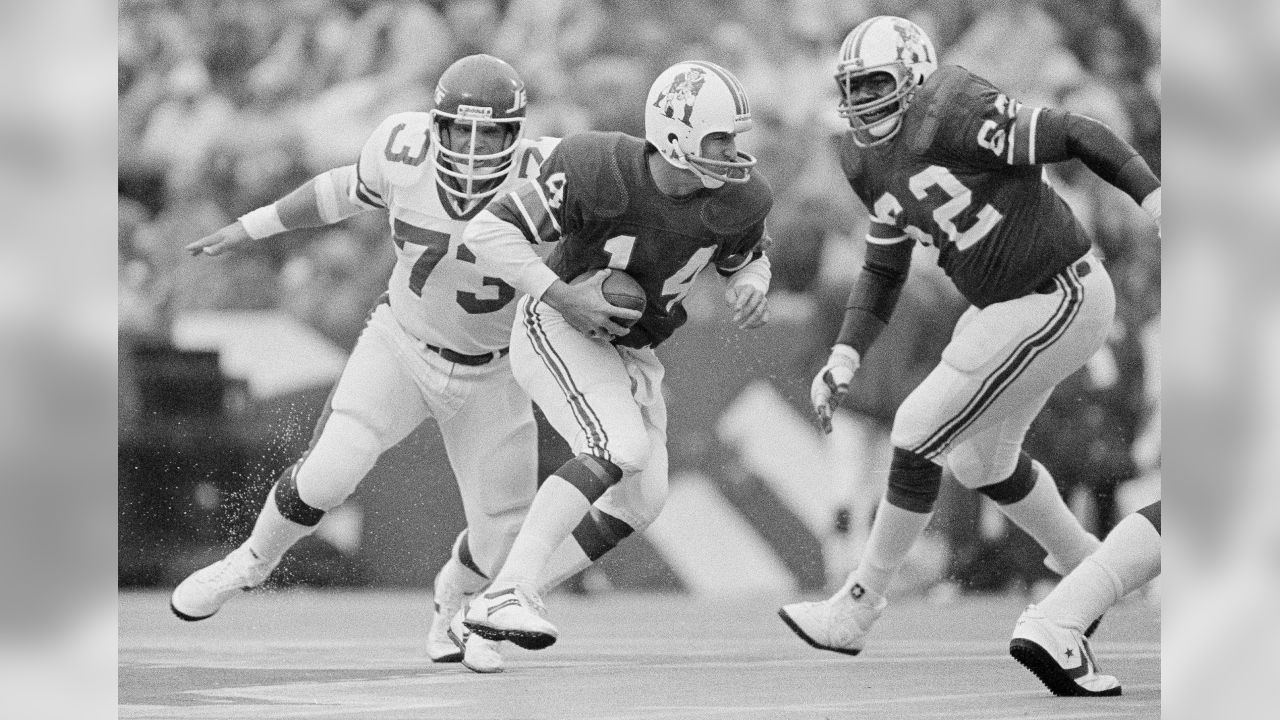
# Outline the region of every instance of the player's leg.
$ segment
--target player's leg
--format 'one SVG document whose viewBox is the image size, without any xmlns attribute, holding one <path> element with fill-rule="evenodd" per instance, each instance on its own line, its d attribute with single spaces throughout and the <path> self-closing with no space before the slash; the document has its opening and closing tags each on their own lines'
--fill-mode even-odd
<svg viewBox="0 0 1280 720">
<path fill-rule="evenodd" d="M 471 604 L 466 623 L 472 631 L 498 639 L 509 639 L 527 648 L 543 648 L 555 641 L 558 632 L 547 620 L 535 587 L 550 557 L 586 515 L 591 505 L 628 473 L 633 475 L 646 467 L 651 450 L 641 411 L 631 393 L 631 381 L 618 351 L 609 344 L 584 337 L 547 306 L 522 299 L 512 334 L 512 366 L 517 379 L 577 454 L 543 482 L 507 558 L 489 590 Z"/>
<path fill-rule="evenodd" d="M 460 491 L 467 525 L 434 581 L 434 611 L 428 639 L 428 653 L 435 662 L 462 660 L 468 667 L 479 672 L 500 672 L 503 659 L 495 643 L 478 638 L 456 644 L 449 636 L 450 622 L 471 596 L 485 587 L 505 558 L 536 492 L 537 432 L 530 399 L 512 377 L 507 358 L 479 368 L 454 367 L 450 380 L 450 394 L 466 396 L 459 406 L 434 411 Z"/>
<path fill-rule="evenodd" d="M 666 406 L 661 392 L 662 366 L 651 353 L 625 351 L 624 363 L 635 382 L 633 396 L 641 407 L 651 449 L 648 462 L 642 471 L 609 488 L 574 529 L 571 536 L 563 542 L 544 569 L 538 584 L 541 592 L 547 592 L 575 574 L 587 568 L 629 536 L 648 527 L 659 515 L 666 501 L 668 487 L 668 455 L 666 445 Z"/>
<path fill-rule="evenodd" d="M 1035 294 L 982 309 L 972 308 L 961 318 L 939 364 L 906 399 L 897 411 L 891 436 L 894 452 L 886 491 L 859 564 L 835 596 L 822 603 L 798 603 L 782 608 L 782 619 L 806 641 L 818 647 L 856 655 L 862 649 L 864 637 L 886 604 L 884 595 L 893 576 L 930 519 L 940 486 L 942 456 L 955 444 L 973 436 L 1040 402 L 1053 386 L 1083 364 L 1104 340 L 1114 309 L 1114 293 L 1101 264 L 1091 259 L 1090 272 L 1067 271 L 1054 294 Z"/>
<path fill-rule="evenodd" d="M 1099 540 L 1087 531 L 1067 506 L 1048 470 L 1021 450 L 1021 446 L 1030 424 L 1051 392 L 1046 390 L 1040 398 L 1014 410 L 1004 421 L 963 440 L 948 453 L 948 461 L 952 471 L 961 484 L 992 499 L 1006 516 L 1038 542 L 1049 553 L 1045 564 L 1060 574 L 1068 573 L 1099 546 Z"/>
<path fill-rule="evenodd" d="M 192 574 L 175 589 L 170 602 L 175 615 L 191 621 L 209 617 L 239 591 L 262 583 L 290 547 L 313 531 L 325 513 L 343 503 L 373 466 L 381 453 L 402 439 L 426 417 L 427 409 L 409 371 L 395 351 L 394 333 L 400 333 L 386 305 L 378 307 L 358 341 L 330 397 L 307 452 L 281 475 L 267 498 L 248 539 L 223 560 Z"/>
<path fill-rule="evenodd" d="M 886 493 L 881 500 L 859 563 L 840 589 L 826 601 L 792 603 L 780 609 L 779 614 L 785 623 L 805 641 L 815 647 L 851 655 L 861 653 L 865 637 L 887 604 L 886 593 L 893 575 L 907 556 L 916 539 L 928 523 L 940 488 L 942 468 L 932 460 L 895 447 L 890 469 Z"/>
<path fill-rule="evenodd" d="M 1037 605 L 1030 605 L 1018 620 L 1009 646 L 1010 654 L 1031 671 L 1056 695 L 1119 695 L 1121 689 L 1114 677 L 1099 674 L 1087 638 L 1083 635 L 1086 625 L 1130 592 L 1146 584 L 1159 574 L 1161 566 L 1160 505 L 1158 501 L 1128 516 L 1114 528 L 1100 547 L 1069 574 Z"/>
</svg>

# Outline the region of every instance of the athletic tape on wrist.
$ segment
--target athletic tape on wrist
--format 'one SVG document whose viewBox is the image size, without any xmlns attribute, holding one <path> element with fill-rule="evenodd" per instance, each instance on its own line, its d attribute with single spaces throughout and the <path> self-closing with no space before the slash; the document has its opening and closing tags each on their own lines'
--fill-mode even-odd
<svg viewBox="0 0 1280 720">
<path fill-rule="evenodd" d="M 286 229 L 281 220 L 275 203 L 256 209 L 238 218 L 249 237 L 256 240 L 261 239 L 285 232 Z"/>
</svg>

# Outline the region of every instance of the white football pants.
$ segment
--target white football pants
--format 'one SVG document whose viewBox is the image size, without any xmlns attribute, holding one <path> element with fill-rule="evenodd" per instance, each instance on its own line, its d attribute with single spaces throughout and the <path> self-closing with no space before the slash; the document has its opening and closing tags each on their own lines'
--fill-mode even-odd
<svg viewBox="0 0 1280 720">
<path fill-rule="evenodd" d="M 652 350 L 617 347 L 604 340 L 591 339 L 574 329 L 559 313 L 546 304 L 524 297 L 519 301 L 511 341 L 511 364 L 515 377 L 575 454 L 589 454 L 612 462 L 623 470 L 622 481 L 608 489 L 593 505 L 640 531 L 657 518 L 665 503 L 668 485 L 668 460 L 666 444 L 667 413 L 662 391 L 663 365 Z"/>
<path fill-rule="evenodd" d="M 943 455 L 961 484 L 973 489 L 1001 481 L 1012 475 L 1027 430 L 1056 385 L 1085 364 L 1103 344 L 1112 326 L 1116 301 L 1111 280 L 1101 262 L 1091 252 L 1055 278 L 1055 291 L 1045 294 L 1037 293 L 982 308 L 970 307 L 957 323 L 950 342 L 942 353 L 941 362 L 904 401 L 896 414 L 891 436 L 892 444 L 940 462 Z"/>
<path fill-rule="evenodd" d="M 300 498 L 310 506 L 327 511 L 341 504 L 368 473 L 382 453 L 403 439 L 428 417 L 436 419 L 459 488 L 467 522 L 469 546 L 479 568 L 494 573 L 510 548 L 536 491 L 537 433 L 529 398 L 511 376 L 509 355 L 478 367 L 456 364 L 429 350 L 400 326 L 387 304 L 380 304 L 373 312 L 352 353 L 320 419 L 313 444 L 303 458 L 296 479 Z"/>
</svg>

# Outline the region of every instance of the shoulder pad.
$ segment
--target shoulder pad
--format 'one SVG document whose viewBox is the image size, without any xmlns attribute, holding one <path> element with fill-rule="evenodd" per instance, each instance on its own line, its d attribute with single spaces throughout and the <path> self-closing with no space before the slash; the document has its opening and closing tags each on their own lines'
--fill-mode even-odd
<svg viewBox="0 0 1280 720">
<path fill-rule="evenodd" d="M 719 235 L 733 235 L 742 233 L 763 220 L 771 209 L 773 200 L 771 187 L 762 174 L 753 169 L 748 182 L 741 184 L 728 184 L 713 193 L 703 208 L 702 217 L 707 228 Z"/>
<path fill-rule="evenodd" d="M 914 140 L 914 151 L 922 153 L 930 147 L 944 125 L 950 122 L 965 123 L 969 117 L 968 113 L 973 104 L 968 98 L 976 97 L 991 85 L 963 67 L 956 65 L 943 65 L 921 86 L 911 110 L 926 113 Z"/>
<path fill-rule="evenodd" d="M 624 140 L 628 136 L 615 132 L 599 132 L 591 131 L 572 136 L 561 141 L 556 149 L 557 161 L 554 167 L 566 173 L 569 192 L 578 198 L 578 204 L 586 203 L 590 205 L 594 213 L 602 217 L 613 217 L 624 213 L 629 204 L 629 193 L 624 178 L 627 169 L 621 157 L 626 147 Z"/>
<path fill-rule="evenodd" d="M 376 161 L 382 166 L 387 180 L 396 185 L 403 185 L 415 183 L 429 167 L 428 158 L 431 143 L 430 126 L 430 114 L 423 112 L 403 112 L 388 116 L 370 138 L 366 147 L 367 151 L 375 154 Z"/>
</svg>

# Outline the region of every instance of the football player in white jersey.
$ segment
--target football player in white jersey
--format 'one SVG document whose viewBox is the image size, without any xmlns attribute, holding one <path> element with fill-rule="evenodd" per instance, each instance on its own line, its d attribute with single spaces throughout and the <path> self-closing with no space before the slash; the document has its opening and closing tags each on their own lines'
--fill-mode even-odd
<svg viewBox="0 0 1280 720">
<path fill-rule="evenodd" d="M 325 512 L 343 503 L 380 457 L 430 416 L 436 419 L 461 493 L 467 525 L 434 582 L 436 607 L 428 639 L 428 654 L 434 662 L 467 661 L 447 635 L 448 622 L 467 596 L 481 589 L 505 557 L 536 491 L 537 437 L 530 399 L 513 378 L 507 356 L 517 291 L 500 279 L 484 276 L 461 236 L 466 225 L 497 195 L 536 173 L 559 139 L 524 139 L 525 87 L 516 71 L 497 57 L 473 54 L 452 64 L 438 80 L 433 111 L 392 114 L 368 138 L 356 163 L 324 172 L 290 194 L 185 247 L 195 255 L 217 255 L 246 247 L 289 230 L 333 224 L 362 211 L 386 208 L 397 260 L 386 292 L 374 308 L 319 421 L 309 449 L 277 481 L 248 539 L 226 558 L 189 576 L 172 592 L 171 608 L 182 620 L 207 619 L 236 593 L 262 583 L 292 545 L 313 531 Z M 492 655 L 487 669 L 500 669 L 500 656 Z"/>
</svg>

